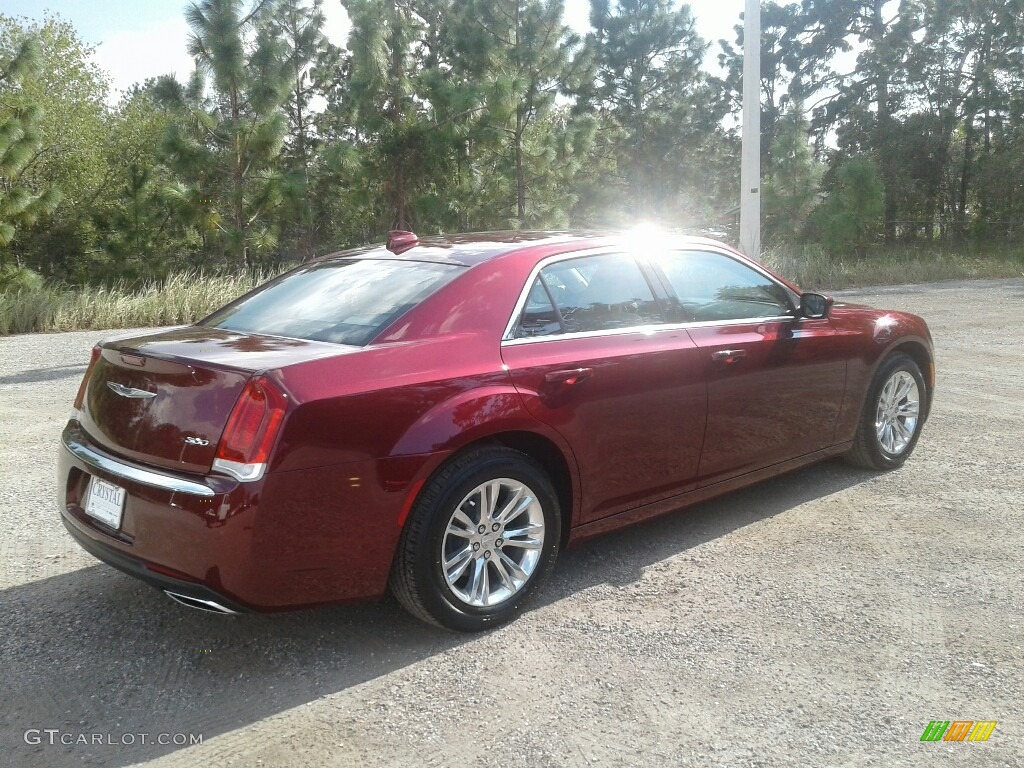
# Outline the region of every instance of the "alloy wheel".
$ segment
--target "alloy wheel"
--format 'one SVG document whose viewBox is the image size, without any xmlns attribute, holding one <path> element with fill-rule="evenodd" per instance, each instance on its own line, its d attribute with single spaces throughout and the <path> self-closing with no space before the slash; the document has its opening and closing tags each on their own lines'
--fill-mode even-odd
<svg viewBox="0 0 1024 768">
<path fill-rule="evenodd" d="M 522 482 L 509 478 L 497 478 L 481 484 L 468 493 L 455 508 L 446 526 L 442 544 L 442 570 L 449 589 L 461 602 L 474 607 L 490 607 L 508 600 L 523 588 L 536 570 L 544 543 L 545 527 L 543 510 L 534 491 Z"/>
<path fill-rule="evenodd" d="M 880 393 L 876 409 L 875 428 L 877 438 L 882 449 L 891 455 L 901 455 L 909 446 L 917 428 L 920 410 L 920 397 L 918 385 L 913 375 L 905 370 L 898 370 L 887 380 Z"/>
</svg>

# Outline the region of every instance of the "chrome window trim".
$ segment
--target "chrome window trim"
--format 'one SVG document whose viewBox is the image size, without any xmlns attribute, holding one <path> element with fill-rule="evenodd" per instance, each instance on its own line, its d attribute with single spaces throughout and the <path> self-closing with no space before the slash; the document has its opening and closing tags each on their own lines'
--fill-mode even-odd
<svg viewBox="0 0 1024 768">
<path fill-rule="evenodd" d="M 69 440 L 64 435 L 62 442 L 65 448 L 74 456 L 91 468 L 100 470 L 111 475 L 149 486 L 176 492 L 186 493 L 202 497 L 212 497 L 217 494 L 213 489 L 202 483 L 139 467 L 122 462 L 100 453 L 82 444 Z"/>
<path fill-rule="evenodd" d="M 696 321 L 687 323 L 665 324 L 653 324 L 595 331 L 588 331 L 511 339 L 501 341 L 501 346 L 512 346 L 528 343 L 551 342 L 564 339 L 576 339 L 594 337 L 633 334 L 638 333 L 649 335 L 658 332 L 684 330 L 698 328 L 757 324 L 762 323 L 786 321 L 795 321 L 800 319 L 791 315 L 744 318 L 744 319 L 714 321 Z"/>
<path fill-rule="evenodd" d="M 597 331 L 586 331 L 571 333 L 560 333 L 543 336 L 516 338 L 514 333 L 533 285 L 543 269 L 552 264 L 572 259 L 611 254 L 635 255 L 626 246 L 608 245 L 588 250 L 556 254 L 544 258 L 533 267 L 521 292 L 501 339 L 501 346 L 569 338 L 580 338 L 631 333 L 651 333 L 662 330 L 676 330 L 690 328 L 770 322 L 782 320 L 800 320 L 797 315 L 789 315 L 717 321 L 697 321 L 673 324 L 650 324 Z M 752 260 L 737 258 L 735 254 L 710 246 L 699 247 L 671 246 L 668 251 L 678 253 L 684 252 L 711 253 L 726 257 L 752 269 L 766 279 L 783 289 L 793 301 L 794 313 L 798 305 L 798 296 L 791 288 L 766 271 L 764 267 Z"/>
</svg>

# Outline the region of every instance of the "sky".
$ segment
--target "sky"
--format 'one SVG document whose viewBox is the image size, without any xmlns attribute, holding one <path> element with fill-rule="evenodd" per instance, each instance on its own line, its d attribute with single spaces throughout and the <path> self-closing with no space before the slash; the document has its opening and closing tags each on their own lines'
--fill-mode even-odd
<svg viewBox="0 0 1024 768">
<path fill-rule="evenodd" d="M 188 28 L 184 18 L 184 10 L 188 3 L 180 0 L 3 0 L 2 14 L 40 20 L 46 11 L 54 12 L 73 24 L 83 41 L 96 46 L 95 61 L 110 75 L 112 88 L 110 101 L 116 102 L 119 92 L 149 77 L 172 73 L 183 79 L 192 71 L 192 61 L 186 52 Z M 734 39 L 732 28 L 739 20 L 744 0 L 691 0 L 690 5 L 696 19 L 698 32 L 712 44 L 704 63 L 708 69 L 717 70 L 718 38 Z M 325 0 L 324 8 L 327 19 L 326 33 L 331 42 L 344 46 L 349 26 L 347 16 L 339 0 Z M 589 0 L 566 0 L 566 23 L 580 32 L 588 30 Z"/>
</svg>

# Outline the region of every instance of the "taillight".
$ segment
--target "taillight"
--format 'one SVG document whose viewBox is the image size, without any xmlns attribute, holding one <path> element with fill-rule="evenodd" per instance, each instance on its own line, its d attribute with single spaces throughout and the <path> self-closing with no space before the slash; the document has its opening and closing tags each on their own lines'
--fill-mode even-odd
<svg viewBox="0 0 1024 768">
<path fill-rule="evenodd" d="M 244 481 L 258 480 L 263 474 L 286 410 L 286 396 L 270 381 L 263 376 L 252 379 L 247 383 L 233 409 L 219 443 L 213 465 L 213 469 L 222 471 Z"/>
<path fill-rule="evenodd" d="M 97 344 L 92 349 L 90 361 L 75 398 L 71 415 L 72 419 L 78 419 L 84 401 L 84 397 L 87 390 L 88 383 L 95 365 L 99 358 L 101 353 L 101 347 Z"/>
</svg>

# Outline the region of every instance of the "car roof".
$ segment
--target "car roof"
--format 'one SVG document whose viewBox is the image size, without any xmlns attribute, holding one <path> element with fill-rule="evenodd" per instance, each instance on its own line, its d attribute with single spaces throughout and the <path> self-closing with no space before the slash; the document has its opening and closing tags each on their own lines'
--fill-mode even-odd
<svg viewBox="0 0 1024 768">
<path fill-rule="evenodd" d="M 316 260 L 323 261 L 352 258 L 421 261 L 473 266 L 511 252 L 563 244 L 572 246 L 569 250 L 610 245 L 619 242 L 635 241 L 636 233 L 625 231 L 502 231 L 428 236 L 420 237 L 415 245 L 394 252 L 381 245 L 369 245 L 328 254 Z M 670 233 L 663 234 L 676 247 L 713 246 L 733 250 L 720 242 L 702 237 Z"/>
<path fill-rule="evenodd" d="M 592 239 L 594 234 L 580 232 L 497 231 L 463 234 L 418 236 L 416 245 L 392 252 L 383 245 L 369 245 L 326 255 L 317 260 L 330 260 L 351 258 L 370 259 L 392 259 L 456 264 L 464 266 L 474 266 L 506 253 L 534 246 L 540 246 L 575 240 Z"/>
</svg>

